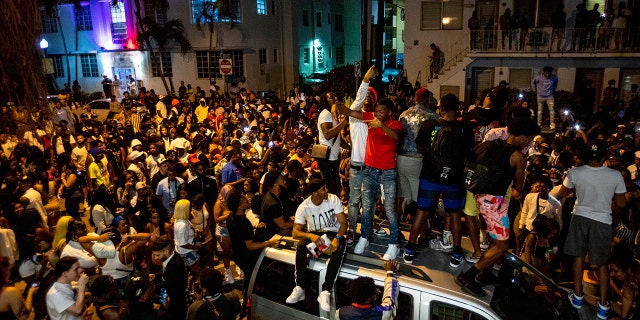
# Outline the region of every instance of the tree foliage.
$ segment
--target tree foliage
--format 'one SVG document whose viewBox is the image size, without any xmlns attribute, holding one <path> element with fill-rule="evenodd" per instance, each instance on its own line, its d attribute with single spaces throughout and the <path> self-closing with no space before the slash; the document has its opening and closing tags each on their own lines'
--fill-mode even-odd
<svg viewBox="0 0 640 320">
<path fill-rule="evenodd" d="M 38 45 L 40 34 L 41 22 L 39 2 L 35 0 L 13 0 L 3 2 L 0 12 L 0 23 L 3 27 L 0 45 L 0 81 L 2 89 L 0 89 L 0 103 L 5 104 L 10 101 L 18 105 L 25 105 L 30 109 L 44 104 L 43 99 L 46 95 L 43 70 L 41 60 L 42 56 Z"/>
</svg>

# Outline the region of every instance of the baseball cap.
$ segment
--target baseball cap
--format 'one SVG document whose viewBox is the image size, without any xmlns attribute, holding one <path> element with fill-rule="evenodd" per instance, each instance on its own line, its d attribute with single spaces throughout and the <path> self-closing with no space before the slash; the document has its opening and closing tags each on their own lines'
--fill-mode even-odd
<svg viewBox="0 0 640 320">
<path fill-rule="evenodd" d="M 133 148 L 137 146 L 141 146 L 142 144 L 140 140 L 138 139 L 133 139 L 131 142 L 131 147 Z"/>
<path fill-rule="evenodd" d="M 608 151 L 608 147 L 606 141 L 602 140 L 590 140 L 587 145 L 587 150 L 589 159 L 594 160 L 598 160 L 606 156 Z"/>
<path fill-rule="evenodd" d="M 310 193 L 316 192 L 326 185 L 326 183 L 323 179 L 317 178 L 311 178 L 309 182 L 307 187 Z"/>
<path fill-rule="evenodd" d="M 144 155 L 144 153 L 140 151 L 134 150 L 129 154 L 129 158 L 130 160 L 134 160 L 138 158 L 143 155 Z"/>
</svg>

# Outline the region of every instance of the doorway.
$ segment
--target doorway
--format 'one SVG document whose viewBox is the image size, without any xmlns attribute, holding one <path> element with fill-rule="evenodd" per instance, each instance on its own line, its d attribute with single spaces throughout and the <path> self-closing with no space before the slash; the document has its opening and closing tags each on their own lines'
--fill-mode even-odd
<svg viewBox="0 0 640 320">
<path fill-rule="evenodd" d="M 136 93 L 134 92 L 129 92 L 134 90 L 130 90 L 128 83 L 129 83 L 129 76 L 133 76 L 134 80 L 136 77 L 134 68 L 128 67 L 121 68 L 117 67 L 113 67 L 113 75 L 118 77 L 121 83 L 120 86 L 120 92 L 123 93 L 126 91 L 133 95 Z"/>
<path fill-rule="evenodd" d="M 604 69 L 595 69 L 587 68 L 583 69 L 579 68 L 576 71 L 576 75 L 575 79 L 574 88 L 580 88 L 580 85 L 586 80 L 592 80 L 592 85 L 591 87 L 595 89 L 595 97 L 594 101 L 597 106 L 602 99 L 602 93 L 604 73 Z"/>
</svg>

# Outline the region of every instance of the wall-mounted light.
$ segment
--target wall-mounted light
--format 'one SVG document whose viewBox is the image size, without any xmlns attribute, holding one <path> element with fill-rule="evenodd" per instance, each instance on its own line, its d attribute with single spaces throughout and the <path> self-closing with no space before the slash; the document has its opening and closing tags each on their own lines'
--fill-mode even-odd
<svg viewBox="0 0 640 320">
<path fill-rule="evenodd" d="M 43 49 L 47 49 L 49 45 L 48 41 L 44 38 L 43 37 L 39 43 L 40 48 Z"/>
<path fill-rule="evenodd" d="M 314 39 L 313 42 L 313 46 L 316 47 L 320 47 L 321 45 L 320 40 L 318 39 Z"/>
<path fill-rule="evenodd" d="M 445 25 L 449 24 L 451 22 L 451 18 L 449 17 L 443 17 L 442 19 L 442 23 Z"/>
</svg>

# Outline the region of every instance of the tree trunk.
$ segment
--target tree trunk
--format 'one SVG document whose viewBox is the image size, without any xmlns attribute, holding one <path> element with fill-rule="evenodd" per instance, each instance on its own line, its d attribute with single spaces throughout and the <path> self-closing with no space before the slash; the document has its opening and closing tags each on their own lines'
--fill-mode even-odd
<svg viewBox="0 0 640 320">
<path fill-rule="evenodd" d="M 61 36 L 63 43 L 63 45 L 65 56 L 67 68 L 67 84 L 71 84 L 70 66 L 69 59 L 69 52 L 67 46 L 66 39 L 62 26 L 60 19 L 59 14 L 58 8 L 56 8 L 56 12 L 55 13 L 58 26 Z"/>
</svg>

